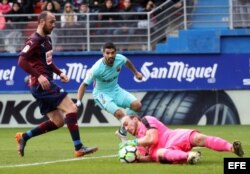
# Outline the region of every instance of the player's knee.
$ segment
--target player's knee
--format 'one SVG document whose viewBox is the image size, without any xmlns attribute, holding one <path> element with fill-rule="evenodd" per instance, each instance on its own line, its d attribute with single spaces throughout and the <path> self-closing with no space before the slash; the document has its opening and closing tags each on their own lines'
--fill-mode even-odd
<svg viewBox="0 0 250 174">
<path fill-rule="evenodd" d="M 77 113 L 78 110 L 76 105 L 72 102 L 68 108 L 67 106 L 67 110 L 66 113 Z"/>
<path fill-rule="evenodd" d="M 51 120 L 57 127 L 58 128 L 65 126 L 64 125 L 64 119 L 53 119 L 55 120 Z"/>
<path fill-rule="evenodd" d="M 193 143 L 194 145 L 199 146 L 204 146 L 205 144 L 206 138 L 207 136 L 203 134 L 198 133 L 194 138 Z"/>
</svg>

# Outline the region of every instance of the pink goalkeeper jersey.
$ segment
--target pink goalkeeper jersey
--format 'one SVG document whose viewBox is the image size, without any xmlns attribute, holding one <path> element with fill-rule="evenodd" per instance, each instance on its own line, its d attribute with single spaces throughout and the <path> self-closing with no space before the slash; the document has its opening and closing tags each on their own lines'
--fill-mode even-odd
<svg viewBox="0 0 250 174">
<path fill-rule="evenodd" d="M 139 138 L 145 136 L 148 129 L 157 129 L 158 131 L 158 138 L 159 136 L 158 142 L 156 145 L 149 147 L 149 154 L 152 158 L 152 159 L 156 161 L 156 153 L 159 148 L 179 149 L 185 151 L 190 151 L 192 147 L 189 140 L 191 133 L 195 131 L 194 130 L 188 129 L 178 129 L 172 130 L 167 127 L 161 122 L 156 118 L 152 116 L 146 116 L 142 118 L 142 124 L 139 125 L 138 130 L 135 137 Z"/>
</svg>

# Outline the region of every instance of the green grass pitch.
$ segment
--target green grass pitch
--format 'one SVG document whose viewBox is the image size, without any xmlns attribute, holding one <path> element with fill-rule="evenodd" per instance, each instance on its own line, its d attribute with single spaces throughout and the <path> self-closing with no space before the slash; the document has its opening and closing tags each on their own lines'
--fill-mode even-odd
<svg viewBox="0 0 250 174">
<path fill-rule="evenodd" d="M 201 161 L 195 165 L 189 165 L 185 164 L 174 165 L 154 163 L 143 163 L 123 164 L 118 161 L 117 155 L 119 142 L 114 133 L 117 127 L 81 127 L 81 137 L 85 144 L 89 146 L 98 146 L 99 150 L 95 153 L 81 158 L 73 158 L 73 145 L 67 129 L 63 128 L 53 132 L 48 133 L 44 135 L 33 138 L 27 144 L 24 157 L 20 158 L 17 153 L 15 138 L 15 133 L 18 131 L 23 131 L 28 130 L 23 128 L 0 128 L 0 173 L 3 174 L 138 174 L 178 174 L 223 174 L 223 157 L 237 157 L 233 154 L 225 152 L 220 153 L 203 148 L 198 149 L 202 152 Z M 192 128 L 197 129 L 206 134 L 222 137 L 231 142 L 235 140 L 241 140 L 245 151 L 245 157 L 250 157 L 250 125 L 248 126 L 177 126 L 184 128 Z M 172 129 L 177 127 L 171 126 Z"/>
</svg>

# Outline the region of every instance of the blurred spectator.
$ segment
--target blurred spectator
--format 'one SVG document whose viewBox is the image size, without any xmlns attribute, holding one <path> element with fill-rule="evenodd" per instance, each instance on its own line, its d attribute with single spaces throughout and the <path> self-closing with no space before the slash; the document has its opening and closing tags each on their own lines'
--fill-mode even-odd
<svg viewBox="0 0 250 174">
<path fill-rule="evenodd" d="M 149 0 L 133 0 L 133 4 L 135 5 L 138 12 L 144 11 L 143 10 L 145 7 L 148 1 Z"/>
<path fill-rule="evenodd" d="M 98 0 L 91 0 L 89 6 L 89 10 L 91 14 L 90 15 L 90 24 L 89 22 L 90 30 L 90 34 L 91 34 L 95 35 L 97 32 L 96 28 L 99 28 L 98 17 L 99 15 L 98 14 L 100 9 L 100 5 Z M 95 40 L 95 38 L 92 38 L 92 40 Z"/>
<path fill-rule="evenodd" d="M 91 12 L 90 11 L 89 7 L 87 3 L 83 2 L 80 6 L 79 11 L 80 15 L 78 17 L 78 21 L 86 22 L 83 24 L 85 25 L 81 25 L 85 27 L 86 27 L 87 15 L 87 13 Z"/>
<path fill-rule="evenodd" d="M 34 14 L 34 9 L 33 5 L 34 5 L 32 0 L 21 0 L 20 5 L 21 3 L 22 10 L 24 14 Z M 28 16 L 30 15 L 27 16 L 29 20 L 34 20 L 36 19 L 32 16 Z"/>
<path fill-rule="evenodd" d="M 69 3 L 73 5 L 74 4 L 74 0 L 56 0 L 59 4 L 61 8 L 60 12 L 63 12 L 64 9 L 63 8 L 67 2 L 68 3 Z"/>
<path fill-rule="evenodd" d="M 74 7 L 72 6 L 73 5 L 67 2 L 64 6 L 64 10 L 63 13 L 61 17 L 61 25 L 62 29 L 64 27 L 70 27 L 75 25 L 77 21 L 77 16 L 74 11 Z"/>
<path fill-rule="evenodd" d="M 124 0 L 119 0 L 119 3 L 117 8 L 119 9 L 117 10 L 121 10 L 124 9 Z"/>
<path fill-rule="evenodd" d="M 112 14 L 100 14 L 98 17 L 99 22 L 100 20 L 100 26 L 98 32 L 97 30 L 97 34 L 101 35 L 105 34 L 110 35 L 112 35 L 114 30 L 118 25 L 117 24 L 118 15 Z M 117 11 L 115 7 L 113 5 L 113 1 L 111 0 L 105 0 L 105 1 L 104 5 L 100 8 L 99 13 L 116 13 Z"/>
<path fill-rule="evenodd" d="M 99 12 L 100 8 L 100 5 L 98 0 L 93 0 L 92 2 L 91 0 L 90 7 L 90 12 L 93 13 Z"/>
<path fill-rule="evenodd" d="M 83 37 L 83 33 L 81 29 L 80 29 L 77 20 L 78 22 L 78 17 L 74 11 L 74 8 L 72 4 L 68 2 L 64 4 L 64 10 L 62 15 L 61 18 L 61 28 L 63 28 L 62 32 L 64 40 L 61 42 L 66 45 L 64 47 L 72 51 L 79 51 L 83 48 L 81 48 L 81 43 L 84 41 L 80 41 L 80 44 L 79 42 L 79 38 Z"/>
<path fill-rule="evenodd" d="M 44 0 L 37 0 L 33 1 L 34 14 L 40 14 L 42 11 L 42 7 L 41 9 Z"/>
<path fill-rule="evenodd" d="M 0 30 L 6 29 L 5 28 L 6 24 L 6 20 L 4 16 L 0 10 Z"/>
<path fill-rule="evenodd" d="M 134 6 L 132 5 L 131 0 L 124 0 L 124 9 L 120 10 L 119 12 L 123 13 L 119 16 L 119 20 L 121 20 L 121 22 L 119 22 L 119 28 L 114 31 L 114 35 L 125 35 L 125 37 L 120 37 L 119 40 L 116 41 L 121 42 L 129 43 L 130 41 L 131 36 L 133 36 L 134 35 L 136 31 L 138 18 L 136 14 L 128 14 L 131 13 L 135 13 L 137 12 Z"/>
<path fill-rule="evenodd" d="M 0 11 L 2 14 L 6 14 L 10 12 L 11 10 L 11 5 L 9 4 L 9 0 L 2 0 L 0 4 Z"/>
<path fill-rule="evenodd" d="M 60 5 L 56 0 L 48 0 L 44 1 L 44 2 L 41 7 L 42 11 L 49 11 L 55 14 L 56 20 L 57 20 L 56 25 L 56 27 L 59 27 L 60 18 L 60 14 L 56 14 L 56 13 L 60 13 L 61 6 Z M 55 31 L 54 29 L 53 31 Z"/>
<path fill-rule="evenodd" d="M 6 20 L 7 22 L 7 28 L 10 29 L 20 29 L 24 28 L 24 23 L 22 23 L 28 20 L 26 16 L 21 16 L 24 15 L 23 10 L 22 12 L 21 4 L 17 2 L 13 2 L 11 10 L 9 13 L 9 14 Z"/>
<path fill-rule="evenodd" d="M 44 1 L 41 7 L 42 11 L 49 11 L 53 13 L 59 13 L 61 8 L 60 4 L 55 0 L 48 0 Z"/>
<path fill-rule="evenodd" d="M 82 49 L 80 50 L 86 50 L 87 32 L 87 22 L 88 18 L 87 13 L 91 12 L 90 11 L 89 7 L 87 3 L 83 2 L 80 6 L 78 19 L 78 23 L 79 31 L 78 31 L 80 35 L 78 38 L 77 37 L 79 43 L 83 43 L 81 45 Z"/>
<path fill-rule="evenodd" d="M 89 4 L 90 1 L 88 0 L 73 0 L 73 4 L 75 8 L 74 10 L 77 11 L 79 11 L 81 7 L 82 4 Z"/>
<path fill-rule="evenodd" d="M 154 18 L 152 13 L 150 17 L 148 20 L 148 15 L 146 14 L 144 15 L 140 15 L 139 19 L 141 20 L 138 23 L 138 28 L 146 28 L 149 26 L 153 27 L 152 26 L 156 23 L 155 19 L 156 21 L 155 16 Z M 142 11 L 143 12 L 149 12 L 153 10 L 156 6 L 152 0 L 149 0 L 146 5 Z"/>
<path fill-rule="evenodd" d="M 118 11 L 119 1 L 121 0 L 112 0 L 113 4 L 113 7 L 117 9 Z"/>
<path fill-rule="evenodd" d="M 4 47 L 3 49 L 4 44 L 4 40 L 3 39 L 5 35 L 4 28 L 5 30 L 6 20 L 1 11 L 0 12 L 0 51 L 4 51 Z"/>
<path fill-rule="evenodd" d="M 20 50 L 20 45 L 22 45 L 24 41 L 24 39 L 22 36 L 23 34 L 21 28 L 22 30 L 25 26 L 27 19 L 28 21 L 27 17 L 21 15 L 24 15 L 22 10 L 21 7 L 20 3 L 16 2 L 13 2 L 11 10 L 6 18 L 7 23 L 6 28 L 7 31 L 8 29 L 8 32 L 6 32 L 4 41 L 5 49 L 5 50 L 9 52 L 14 53 Z M 12 30 L 9 30 L 10 29 Z"/>
</svg>

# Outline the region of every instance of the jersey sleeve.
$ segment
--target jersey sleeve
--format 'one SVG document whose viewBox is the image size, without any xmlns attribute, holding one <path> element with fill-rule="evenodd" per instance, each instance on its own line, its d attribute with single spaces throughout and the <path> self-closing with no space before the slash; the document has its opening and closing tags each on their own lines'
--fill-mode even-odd
<svg viewBox="0 0 250 174">
<path fill-rule="evenodd" d="M 84 83 L 88 85 L 91 85 L 89 84 L 93 83 L 94 77 L 93 70 L 91 67 L 91 69 L 87 71 L 86 76 L 83 82 Z"/>
<path fill-rule="evenodd" d="M 123 55 L 119 54 L 117 54 L 118 59 L 123 63 L 121 64 L 125 64 L 127 61 L 127 57 Z"/>
<path fill-rule="evenodd" d="M 20 57 L 21 56 L 25 58 L 29 58 L 28 59 L 32 58 L 35 53 L 37 52 L 36 50 L 39 43 L 40 42 L 34 39 L 29 39 L 31 40 L 28 40 L 23 48 L 20 53 Z"/>
</svg>

